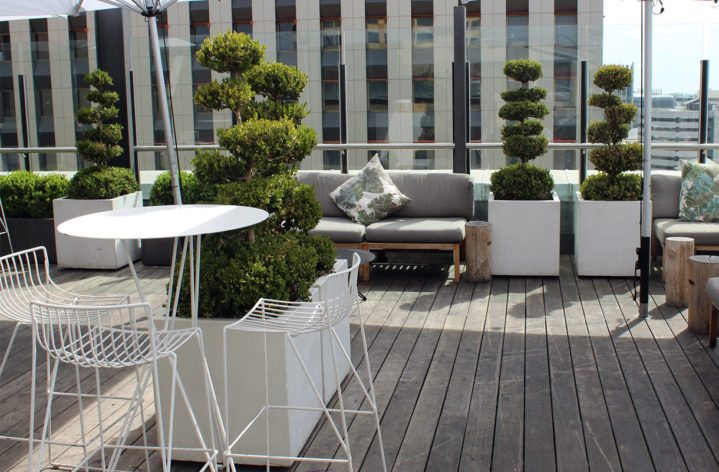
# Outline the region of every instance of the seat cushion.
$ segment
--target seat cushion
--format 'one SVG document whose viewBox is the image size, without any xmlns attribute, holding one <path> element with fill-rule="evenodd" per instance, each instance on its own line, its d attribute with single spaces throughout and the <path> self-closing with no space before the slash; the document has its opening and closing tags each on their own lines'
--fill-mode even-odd
<svg viewBox="0 0 719 472">
<path fill-rule="evenodd" d="M 328 236 L 336 243 L 359 243 L 364 241 L 366 228 L 364 224 L 352 222 L 349 218 L 343 216 L 341 217 L 323 217 L 315 228 L 310 230 L 310 234 L 319 234 Z"/>
<path fill-rule="evenodd" d="M 651 189 L 652 211 L 653 218 L 677 218 L 679 211 L 679 196 L 681 185 L 681 176 L 677 174 L 658 174 L 652 173 L 651 180 Z"/>
<path fill-rule="evenodd" d="M 710 299 L 712 300 L 713 304 L 719 306 L 719 277 L 712 277 L 707 280 L 706 287 L 706 292 Z"/>
<path fill-rule="evenodd" d="M 464 240 L 466 219 L 460 217 L 406 218 L 392 216 L 367 226 L 365 238 L 369 242 L 428 243 L 458 243 Z"/>
<path fill-rule="evenodd" d="M 654 233 L 663 246 L 666 237 L 692 237 L 695 241 L 695 246 L 719 246 L 719 222 L 690 222 L 673 219 L 664 218 L 654 220 L 653 225 Z"/>
</svg>

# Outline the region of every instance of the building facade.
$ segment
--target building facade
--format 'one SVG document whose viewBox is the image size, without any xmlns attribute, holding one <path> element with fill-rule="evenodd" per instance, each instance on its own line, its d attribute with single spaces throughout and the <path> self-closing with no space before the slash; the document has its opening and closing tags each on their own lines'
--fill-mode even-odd
<svg viewBox="0 0 719 472">
<path fill-rule="evenodd" d="M 176 3 L 158 18 L 168 92 L 171 96 L 176 137 L 178 144 L 213 144 L 217 128 L 232 126 L 231 114 L 204 110 L 192 103 L 195 88 L 218 76 L 197 63 L 193 55 L 206 37 L 231 29 L 247 33 L 266 45 L 266 59 L 295 65 L 310 77 L 303 98 L 311 112 L 304 123 L 317 130 L 319 143 L 341 142 L 340 65 L 345 65 L 348 143 L 452 143 L 452 73 L 454 0 L 199 0 Z M 126 73 L 119 82 L 133 102 L 125 111 L 135 117 L 134 136 L 140 146 L 165 142 L 145 18 L 117 11 L 84 14 L 77 17 L 0 22 L 0 146 L 73 146 L 80 130 L 73 119 L 76 108 L 83 105 L 86 86 L 80 78 L 88 71 L 109 62 L 108 45 L 123 51 L 114 59 Z M 537 84 L 548 89 L 547 103 L 552 112 L 545 120 L 545 133 L 553 143 L 578 141 L 578 61 L 588 60 L 590 77 L 602 60 L 602 0 L 481 0 L 467 4 L 468 101 L 469 141 L 498 143 L 503 122 L 497 116 L 501 91 L 513 86 L 501 72 L 507 59 L 528 58 L 542 63 L 545 75 Z M 378 152 L 385 166 L 391 169 L 452 169 L 451 150 L 404 149 Z M 32 156 L 32 169 L 73 170 L 82 165 L 74 153 Z M 305 169 L 340 169 L 340 151 L 316 150 L 302 163 Z M 538 159 L 537 164 L 550 168 L 577 168 L 576 151 L 553 151 Z M 471 168 L 500 168 L 508 161 L 500 151 L 470 151 Z M 98 15 L 113 16 L 123 23 L 123 38 L 109 38 L 97 29 Z M 138 152 L 138 164 L 141 170 L 166 168 L 164 153 Z M 360 169 L 375 151 L 355 150 L 348 151 L 349 169 Z M 3 159 L 2 170 L 23 167 L 22 155 Z M 181 166 L 189 169 L 193 152 L 181 152 Z M 28 132 L 23 132 L 21 109 L 27 110 Z"/>
</svg>

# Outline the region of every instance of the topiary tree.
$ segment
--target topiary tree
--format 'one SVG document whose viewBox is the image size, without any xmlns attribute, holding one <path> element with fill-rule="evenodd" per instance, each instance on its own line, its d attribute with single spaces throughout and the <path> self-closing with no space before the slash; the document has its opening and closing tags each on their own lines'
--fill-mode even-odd
<svg viewBox="0 0 719 472">
<path fill-rule="evenodd" d="M 506 102 L 499 110 L 499 117 L 510 122 L 501 128 L 504 155 L 517 158 L 521 161 L 517 164 L 504 167 L 492 175 L 490 189 L 494 194 L 496 199 L 505 200 L 514 199 L 525 200 L 548 199 L 553 189 L 554 183 L 548 170 L 529 165 L 528 162 L 545 153 L 547 149 L 547 138 L 541 134 L 544 127 L 540 120 L 547 116 L 550 112 L 547 106 L 541 102 L 546 96 L 546 89 L 539 87 L 529 88 L 529 82 L 542 78 L 542 66 L 538 62 L 523 59 L 508 61 L 505 65 L 503 71 L 506 76 L 521 83 L 521 88 L 502 92 L 500 97 Z"/>
<path fill-rule="evenodd" d="M 118 94 L 110 89 L 113 85 L 112 77 L 106 72 L 98 69 L 85 76 L 85 81 L 92 87 L 86 96 L 93 106 L 80 108 L 76 116 L 78 122 L 87 126 L 83 131 L 84 140 L 77 141 L 76 146 L 79 154 L 82 158 L 95 164 L 94 166 L 79 170 L 70 181 L 68 192 L 69 198 L 82 199 L 97 199 L 112 198 L 137 191 L 139 186 L 131 170 L 127 168 L 117 168 L 107 166 L 110 160 L 121 155 L 124 149 L 118 144 L 122 137 L 123 125 L 108 122 L 117 119 L 119 111 L 115 105 L 119 99 Z"/>
<path fill-rule="evenodd" d="M 608 65 L 599 68 L 594 77 L 594 84 L 605 91 L 600 94 L 593 94 L 588 101 L 589 105 L 603 108 L 605 120 L 591 123 L 587 131 L 589 141 L 595 143 L 604 143 L 602 147 L 591 150 L 589 160 L 601 173 L 587 177 L 580 187 L 580 191 L 584 200 L 641 200 L 641 176 L 634 174 L 624 174 L 624 172 L 641 169 L 642 163 L 642 146 L 637 143 L 621 143 L 629 134 L 630 124 L 637 112 L 636 105 L 624 103 L 614 92 L 632 85 L 632 73 L 630 69 L 617 65 Z"/>
<path fill-rule="evenodd" d="M 207 236 L 203 245 L 202 270 L 203 297 L 200 301 L 201 317 L 241 317 L 261 296 L 280 299 L 307 299 L 311 285 L 318 277 L 332 268 L 335 248 L 329 238 L 307 234 L 321 219 L 321 208 L 312 187 L 298 184 L 294 176 L 297 164 L 309 155 L 316 142 L 316 132 L 300 123 L 308 113 L 305 104 L 296 102 L 307 83 L 307 76 L 291 65 L 264 62 L 265 47 L 245 34 L 229 31 L 205 40 L 197 54 L 200 64 L 228 75 L 198 88 L 194 98 L 196 104 L 212 110 L 230 110 L 237 123 L 228 129 L 218 129 L 218 142 L 223 150 L 199 151 L 193 160 L 196 177 L 200 184 L 214 188 L 216 203 L 251 206 L 265 209 L 271 215 L 266 221 L 253 228 Z M 188 307 L 189 294 L 184 292 L 183 306 Z"/>
</svg>

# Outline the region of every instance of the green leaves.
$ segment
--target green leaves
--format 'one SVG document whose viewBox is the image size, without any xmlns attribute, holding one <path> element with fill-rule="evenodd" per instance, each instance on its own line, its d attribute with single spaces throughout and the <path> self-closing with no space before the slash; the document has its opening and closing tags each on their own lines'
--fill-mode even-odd
<svg viewBox="0 0 719 472">
<path fill-rule="evenodd" d="M 188 172 L 180 171 L 180 183 L 182 194 L 182 199 L 184 204 L 206 203 L 210 203 L 214 202 L 216 195 L 216 190 L 215 186 L 201 184 L 195 174 Z M 159 175 L 156 179 L 151 189 L 149 202 L 151 206 L 175 204 L 170 172 L 168 171 Z"/>
<path fill-rule="evenodd" d="M 627 67 L 619 65 L 606 65 L 599 68 L 595 74 L 594 79 L 594 84 L 609 94 L 612 94 L 614 91 L 623 89 L 630 86 L 633 80 L 632 71 Z"/>
<path fill-rule="evenodd" d="M 138 191 L 139 186 L 130 168 L 94 166 L 78 170 L 70 181 L 68 189 L 68 197 L 74 199 L 108 199 Z"/>
<path fill-rule="evenodd" d="M 593 149 L 590 152 L 589 160 L 598 170 L 612 176 L 616 176 L 627 171 L 638 170 L 642 167 L 643 154 L 643 150 L 641 145 L 637 143 L 619 144 Z"/>
<path fill-rule="evenodd" d="M 510 121 L 523 121 L 528 118 L 535 118 L 542 119 L 550 113 L 549 109 L 545 104 L 525 101 L 520 102 L 509 102 L 500 107 L 498 114 L 500 118 Z"/>
<path fill-rule="evenodd" d="M 264 62 L 247 71 L 245 75 L 245 79 L 254 91 L 262 96 L 276 101 L 283 100 L 297 100 L 304 89 L 309 78 L 296 67 L 277 62 L 273 63 Z"/>
<path fill-rule="evenodd" d="M 0 197 L 2 201 L 6 218 L 53 218 L 53 212 L 52 201 L 56 198 L 66 197 L 69 184 L 67 178 L 60 174 L 50 174 L 42 176 L 26 171 L 15 171 L 0 177 Z"/>
<path fill-rule="evenodd" d="M 634 174 L 622 174 L 613 177 L 607 174 L 596 174 L 587 177 L 580 187 L 581 196 L 586 200 L 628 201 L 641 200 L 641 176 Z"/>
<path fill-rule="evenodd" d="M 206 39 L 195 56 L 200 64 L 221 73 L 227 72 L 233 75 L 239 75 L 243 74 L 252 67 L 264 60 L 265 46 L 243 33 L 228 31 Z"/>
<path fill-rule="evenodd" d="M 551 198 L 551 194 L 554 186 L 553 180 L 549 171 L 532 165 L 514 164 L 503 168 L 493 173 L 490 179 L 491 183 L 490 190 L 498 200 L 542 200 Z"/>
<path fill-rule="evenodd" d="M 514 80 L 526 85 L 528 82 L 537 80 L 543 76 L 541 64 L 537 62 L 526 59 L 520 59 L 518 60 L 511 60 L 506 62 L 503 68 L 503 74 Z"/>
</svg>

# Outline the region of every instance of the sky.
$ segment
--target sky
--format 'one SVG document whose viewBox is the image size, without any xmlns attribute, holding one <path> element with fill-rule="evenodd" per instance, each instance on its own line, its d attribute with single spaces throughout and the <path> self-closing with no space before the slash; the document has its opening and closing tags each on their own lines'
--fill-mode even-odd
<svg viewBox="0 0 719 472">
<path fill-rule="evenodd" d="M 710 59 L 710 69 L 709 73 L 710 89 L 719 90 L 719 6 L 710 0 L 663 0 L 663 5 L 656 1 L 653 10 L 653 47 L 652 88 L 667 93 L 698 93 L 700 74 L 699 64 L 702 59 Z M 640 87 L 641 51 L 641 25 L 643 3 L 638 0 L 604 0 L 604 64 L 635 64 L 635 90 Z M 659 13 L 663 6 L 664 11 Z"/>
</svg>

